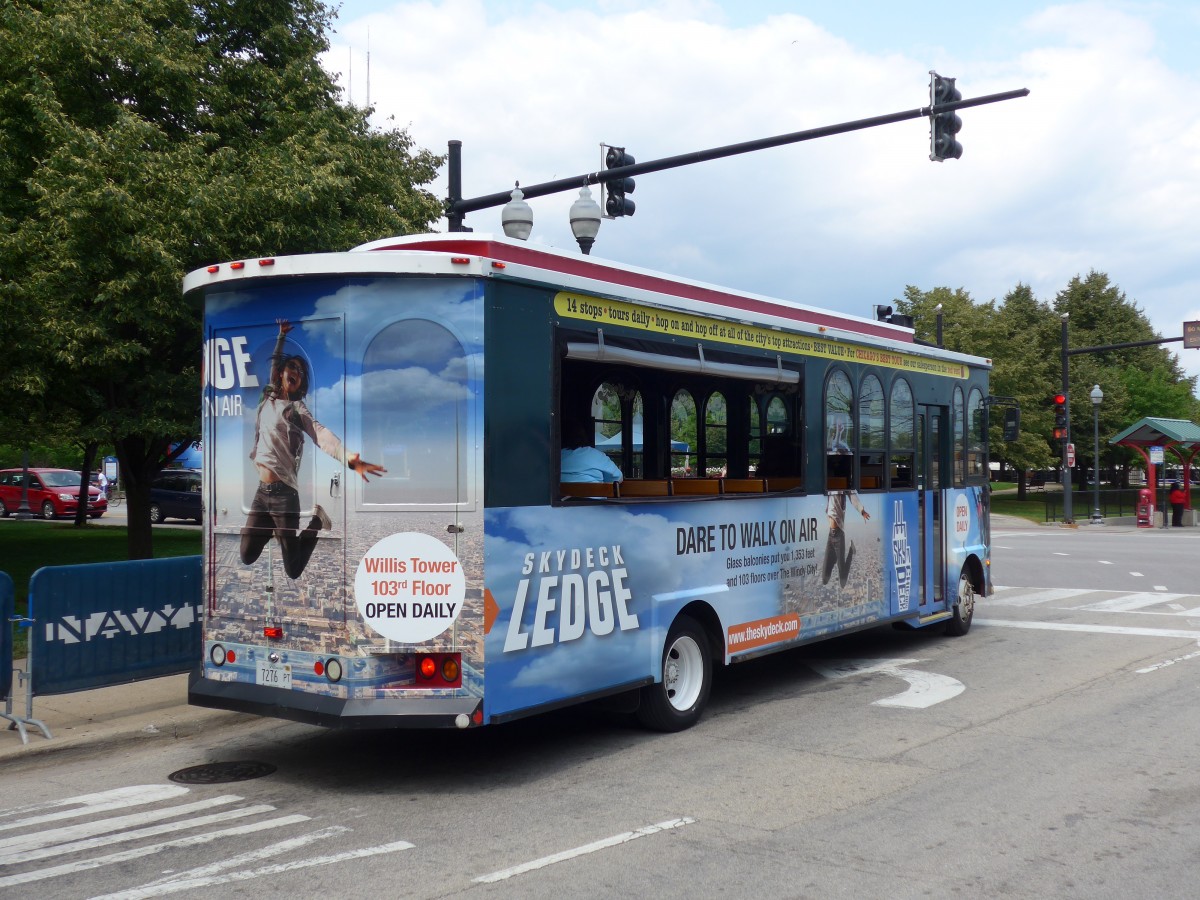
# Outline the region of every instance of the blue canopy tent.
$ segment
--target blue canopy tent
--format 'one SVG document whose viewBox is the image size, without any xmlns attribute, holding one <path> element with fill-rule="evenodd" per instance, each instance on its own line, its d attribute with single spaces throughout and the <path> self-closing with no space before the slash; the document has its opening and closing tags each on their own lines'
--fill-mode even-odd
<svg viewBox="0 0 1200 900">
<path fill-rule="evenodd" d="M 618 451 L 622 448 L 623 434 L 619 431 L 608 438 L 602 439 L 597 436 L 595 447 L 604 451 Z M 633 447 L 633 452 L 643 452 L 643 436 L 641 424 L 635 424 L 632 431 Z M 688 452 L 690 448 L 686 442 L 671 440 L 671 448 L 672 452 Z"/>
</svg>

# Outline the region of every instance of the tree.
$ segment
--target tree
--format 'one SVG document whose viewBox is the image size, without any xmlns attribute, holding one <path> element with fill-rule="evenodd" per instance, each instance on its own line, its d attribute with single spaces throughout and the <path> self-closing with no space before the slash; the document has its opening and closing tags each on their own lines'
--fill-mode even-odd
<svg viewBox="0 0 1200 900">
<path fill-rule="evenodd" d="M 329 9 L 319 0 L 262 0 L 254 4 L 209 0 L 146 0 L 138 4 L 88 0 L 0 4 L 0 339 L 23 350 L 0 363 L 0 384 L 14 404 L 35 411 L 34 425 L 46 426 L 69 405 L 89 440 L 102 438 L 114 445 L 129 503 L 129 557 L 151 556 L 148 486 L 173 453 L 198 438 L 202 338 L 198 310 L 184 306 L 178 290 L 184 272 L 218 260 L 344 249 L 375 237 L 427 229 L 440 213 L 440 202 L 420 186 L 432 180 L 441 159 L 414 147 L 405 130 L 372 131 L 367 110 L 340 104 L 338 90 L 317 59 L 328 46 Z"/>
<path fill-rule="evenodd" d="M 1102 436 L 1117 433 L 1143 417 L 1190 418 L 1195 412 L 1195 377 L 1186 377 L 1177 358 L 1163 344 L 1071 355 L 1070 380 L 1072 432 L 1078 447 L 1087 446 L 1088 440 L 1082 440 L 1091 430 L 1093 412 L 1089 396 L 1094 385 L 1100 385 L 1105 397 L 1098 410 L 1102 459 L 1127 465 L 1134 452 L 1107 446 Z M 1085 277 L 1075 276 L 1053 301 L 1056 314 L 1068 314 L 1068 337 L 1071 349 L 1155 340 L 1159 338 L 1142 310 L 1102 273 L 1092 271 Z M 1076 453 L 1081 471 L 1086 471 L 1091 455 Z"/>
</svg>

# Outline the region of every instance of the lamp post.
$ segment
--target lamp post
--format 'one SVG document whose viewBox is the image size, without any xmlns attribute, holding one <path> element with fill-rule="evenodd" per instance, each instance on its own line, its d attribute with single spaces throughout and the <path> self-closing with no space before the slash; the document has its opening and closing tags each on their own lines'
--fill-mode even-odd
<svg viewBox="0 0 1200 900">
<path fill-rule="evenodd" d="M 1094 417 L 1094 471 L 1093 476 L 1094 498 L 1094 507 L 1092 517 L 1092 524 L 1103 524 L 1103 519 L 1100 508 L 1099 492 L 1099 447 L 1098 424 L 1098 411 L 1104 395 L 1100 387 L 1097 383 L 1090 392 L 1090 397 L 1093 405 Z"/>
</svg>

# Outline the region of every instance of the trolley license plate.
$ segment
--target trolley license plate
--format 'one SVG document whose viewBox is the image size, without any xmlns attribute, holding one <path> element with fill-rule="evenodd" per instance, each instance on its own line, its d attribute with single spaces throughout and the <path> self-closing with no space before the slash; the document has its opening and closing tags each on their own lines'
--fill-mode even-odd
<svg viewBox="0 0 1200 900">
<path fill-rule="evenodd" d="M 264 662 L 258 664 L 256 674 L 256 684 L 286 689 L 292 689 L 292 672 L 290 664 Z"/>
</svg>

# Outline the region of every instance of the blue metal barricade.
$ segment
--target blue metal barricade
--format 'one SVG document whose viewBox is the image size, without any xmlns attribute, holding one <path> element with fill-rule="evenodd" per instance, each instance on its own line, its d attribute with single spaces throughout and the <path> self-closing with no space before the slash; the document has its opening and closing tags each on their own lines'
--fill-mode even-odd
<svg viewBox="0 0 1200 900">
<path fill-rule="evenodd" d="M 11 711 L 11 693 L 13 669 L 13 635 L 15 611 L 15 594 L 13 581 L 7 573 L 0 572 L 0 622 L 3 626 L 0 630 L 0 697 L 4 698 L 6 703 L 6 711 Z"/>
<path fill-rule="evenodd" d="M 44 695 L 71 692 L 183 672 L 192 668 L 201 655 L 202 567 L 200 556 L 42 568 L 30 579 L 29 614 L 33 621 L 30 637 L 29 666 L 33 695 Z"/>
</svg>

